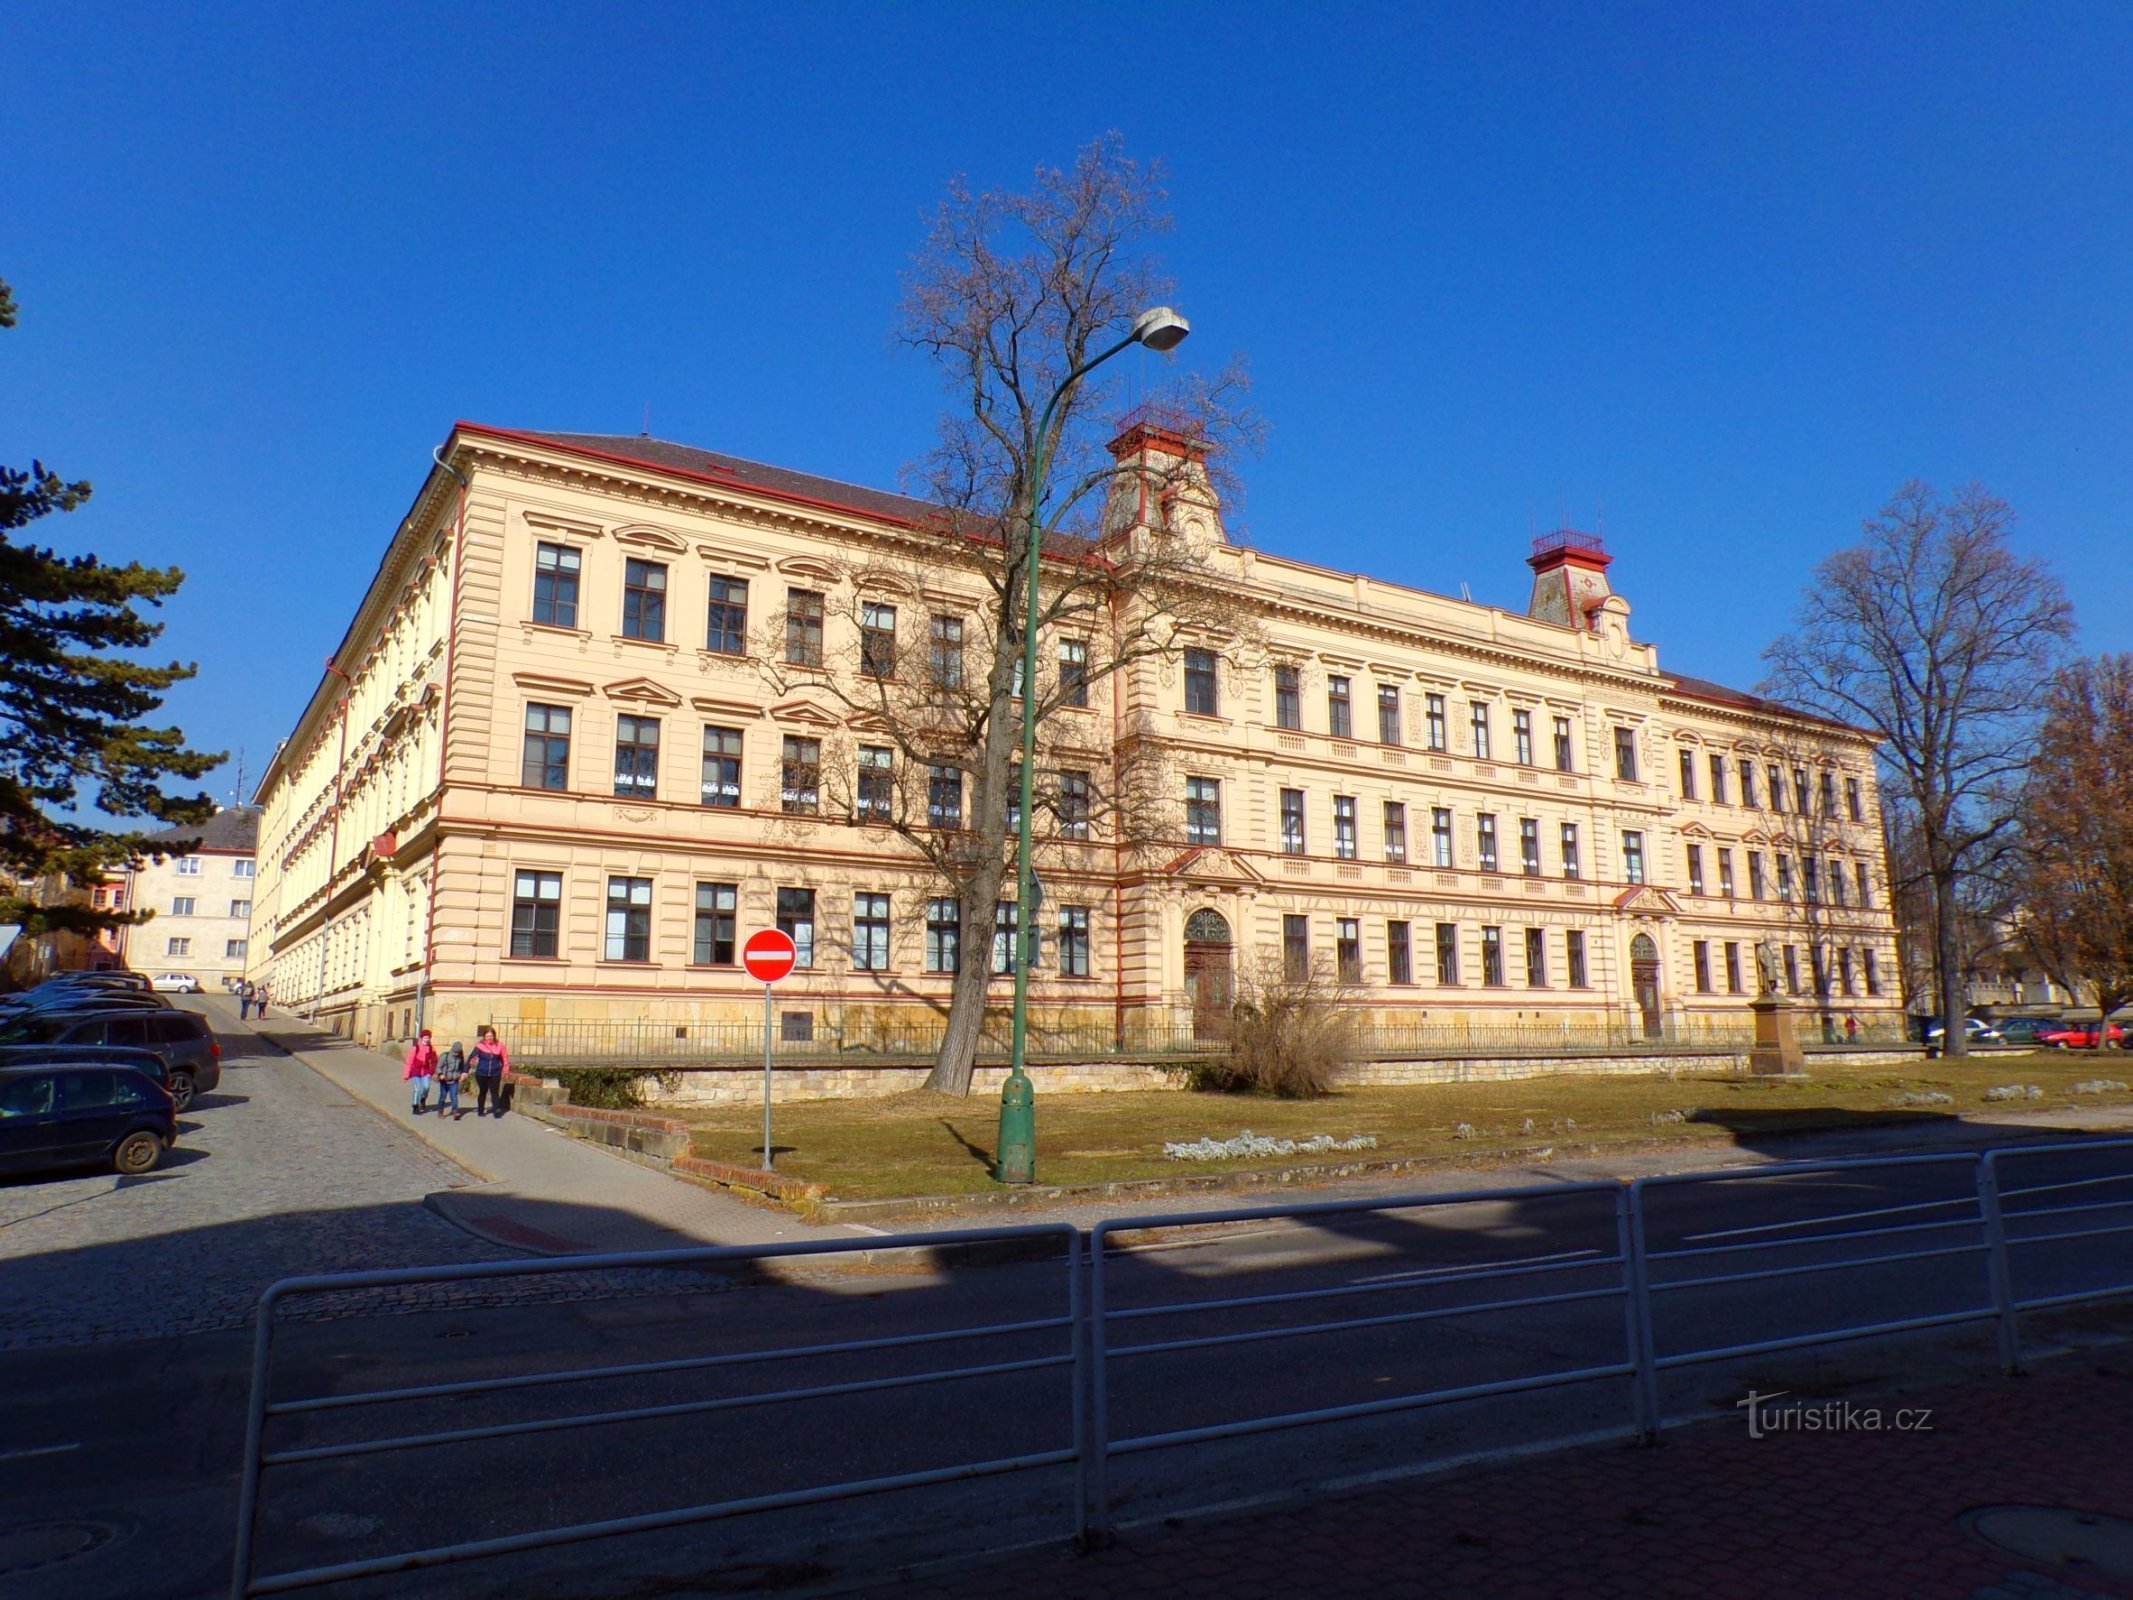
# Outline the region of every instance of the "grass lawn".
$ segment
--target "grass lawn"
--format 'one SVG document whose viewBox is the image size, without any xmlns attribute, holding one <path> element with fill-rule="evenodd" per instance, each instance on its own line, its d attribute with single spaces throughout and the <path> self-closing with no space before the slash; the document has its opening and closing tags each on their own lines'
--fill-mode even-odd
<svg viewBox="0 0 2133 1600">
<path fill-rule="evenodd" d="M 1071 1185 L 1337 1161 L 1474 1153 L 1551 1144 L 1635 1141 L 1754 1144 L 1764 1134 L 1993 1112 L 1985 1091 L 2006 1084 L 2036 1085 L 2044 1097 L 2006 1106 L 2009 1111 L 2133 1103 L 2133 1094 L 2072 1095 L 2072 1084 L 2101 1078 L 2133 1080 L 2133 1059 L 2114 1053 L 2058 1053 L 1919 1063 L 1905 1068 L 1811 1067 L 1811 1081 L 1790 1083 L 1731 1076 L 1554 1076 L 1502 1082 L 1358 1089 L 1311 1101 L 1170 1091 L 1041 1096 L 1037 1110 L 1039 1183 Z M 870 1199 L 980 1192 L 999 1188 L 988 1174 L 997 1132 L 997 1099 L 916 1093 L 887 1098 L 794 1102 L 775 1107 L 779 1175 L 823 1185 L 834 1199 Z M 1270 1137 L 1375 1135 L 1375 1150 L 1202 1162 L 1166 1159 L 1164 1142 L 1231 1137 L 1245 1129 Z M 697 1155 L 748 1166 L 760 1163 L 760 1105 L 665 1111 L 694 1124 Z M 1937 1091 L 1951 1095 L 1952 1105 L 1902 1106 L 1899 1095 Z"/>
</svg>

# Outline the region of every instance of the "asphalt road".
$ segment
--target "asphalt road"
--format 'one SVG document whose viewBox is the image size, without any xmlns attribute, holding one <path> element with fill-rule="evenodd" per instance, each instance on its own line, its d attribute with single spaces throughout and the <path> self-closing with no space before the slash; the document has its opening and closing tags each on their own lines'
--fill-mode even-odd
<svg viewBox="0 0 2133 1600">
<path fill-rule="evenodd" d="M 1063 1262 L 1026 1262 L 910 1276 L 748 1284 L 691 1299 L 528 1309 L 512 1317 L 509 1350 L 434 1318 L 403 1349 L 337 1361 L 329 1328 L 301 1330 L 279 1399 L 410 1385 L 468 1383 L 468 1390 L 279 1420 L 269 1448 L 288 1451 L 452 1429 L 524 1429 L 563 1415 L 704 1403 L 727 1407 L 273 1468 L 262 1521 L 263 1572 L 533 1529 L 1056 1448 L 1072 1437 L 1065 1366 L 1036 1367 L 746 1408 L 731 1402 L 781 1389 L 1062 1358 L 1065 1333 L 1049 1326 L 912 1347 L 515 1389 L 480 1387 L 487 1375 L 616 1361 L 669 1361 L 1060 1317 L 1067 1308 Z M 1122 1444 L 1226 1422 L 1607 1365 L 1625 1358 L 1613 1196 L 1578 1192 L 1453 1207 L 1134 1232 L 1108 1268 L 1111 1437 Z M 1972 1311 L 1986 1304 L 1987 1278 L 1963 1163 L 1925 1163 L 1814 1176 L 1668 1185 L 1650 1192 L 1653 1256 L 1658 1354 L 1781 1339 L 1855 1324 Z M 695 1583 L 706 1593 L 770 1591 L 807 1576 L 848 1578 L 945 1551 L 1060 1536 L 1070 1524 L 1070 1472 L 1051 1469 L 646 1537 L 529 1556 L 351 1585 L 349 1594 L 462 1595 L 635 1593 L 658 1583 Z M 1626 1382 L 1612 1377 L 1519 1395 L 1134 1453 L 1112 1463 L 1109 1488 L 1120 1519 L 1140 1519 L 1565 1437 L 1620 1431 L 1629 1417 Z M 1670 1417 L 1725 1412 L 1748 1389 L 1839 1395 L 1990 1370 L 1990 1329 L 1970 1324 L 1952 1332 L 1684 1367 L 1664 1385 Z M 2008 1175 L 2011 1237 L 2133 1221 L 2133 1173 L 2124 1153 L 2023 1159 Z M 2029 1295 L 2133 1280 L 2133 1236 L 2015 1245 L 2018 1290 Z M 2047 1201 L 2100 1207 L 2050 1223 L 2024 1210 Z M 1710 1281 L 1769 1266 L 1805 1269 L 1771 1282 Z M 1897 1250 L 1937 1253 L 1893 1264 L 1864 1259 Z M 1546 1295 L 1552 1303 L 1506 1309 L 1491 1302 Z M 2065 1331 L 2039 1318 L 2031 1344 Z"/>
<path fill-rule="evenodd" d="M 273 1467 L 261 1506 L 260 1572 L 1062 1446 L 1072 1437 L 1064 1364 L 1066 1330 L 1050 1325 L 913 1345 L 517 1388 L 514 1377 L 604 1365 L 685 1361 L 1006 1323 L 1055 1323 L 1067 1310 L 1064 1263 L 943 1261 L 916 1269 L 877 1262 L 857 1273 L 592 1275 L 346 1298 L 278 1333 L 277 1400 L 445 1385 L 419 1398 L 278 1418 L 267 1443 L 277 1453 L 447 1429 L 522 1429 L 568 1414 L 719 1402 L 717 1409 Z M 419 1206 L 421 1191 L 453 1178 L 404 1133 L 284 1057 L 239 1061 L 184 1137 L 196 1158 L 143 1185 L 79 1179 L 0 1185 L 0 1383 L 0 1584 L 9 1600 L 176 1599 L 224 1590 L 250 1346 L 240 1329 L 246 1295 L 285 1271 L 493 1258 Z M 1111 1438 L 1126 1442 L 1227 1422 L 1620 1362 L 1625 1349 L 1613 1197 L 1578 1191 L 1500 1203 L 1134 1232 L 1106 1264 Z M 1647 1191 L 1656 1286 L 1774 1266 L 1813 1268 L 1774 1281 L 1709 1283 L 1658 1291 L 1654 1344 L 1668 1354 L 1982 1305 L 1987 1283 L 1959 1164 L 1924 1164 L 1803 1177 L 1668 1185 Z M 940 1554 L 1064 1534 L 1073 1492 L 1068 1471 L 1049 1469 L 339 1586 L 334 1594 L 424 1596 L 770 1592 Z M 1628 1388 L 1611 1377 L 1550 1390 L 1120 1456 L 1109 1476 L 1118 1517 L 1134 1519 L 1624 1426 Z M 1722 1412 L 1748 1387 L 1832 1394 L 1989 1368 L 1990 1330 L 1966 1330 L 1684 1368 L 1664 1386 L 1670 1416 Z M 2117 1154 L 2020 1157 L 2005 1180 L 2012 1238 L 2133 1222 L 2133 1159 Z M 2133 1234 L 2015 1245 L 2017 1290 L 2030 1295 L 2133 1280 Z M 9 1564 L 73 1539 L 86 1553 L 10 1577 Z M 771 1405 L 731 1402 L 821 1384 L 847 1391 Z M 1898 1249 L 1948 1252 L 1901 1264 L 1861 1264 L 1860 1257 Z M 2079 1319 L 2037 1319 L 2031 1342 L 2078 1331 Z M 915 1388 L 852 1389 L 877 1378 L 938 1375 Z M 2094 1208 L 2051 1221 L 2033 1214 L 2043 1203 Z M 1551 1303 L 1506 1310 L 1491 1302 L 1545 1294 Z M 1906 1231 L 1870 1240 L 1842 1236 L 1879 1225 Z"/>
</svg>

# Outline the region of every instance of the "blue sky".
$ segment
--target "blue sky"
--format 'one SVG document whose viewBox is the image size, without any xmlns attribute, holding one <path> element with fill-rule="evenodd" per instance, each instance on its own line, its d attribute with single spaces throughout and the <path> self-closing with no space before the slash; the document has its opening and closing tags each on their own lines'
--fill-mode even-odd
<svg viewBox="0 0 2133 1600">
<path fill-rule="evenodd" d="M 594 431 L 654 434 L 884 487 L 927 448 L 942 399 L 930 368 L 888 344 L 900 276 L 950 175 L 1014 186 L 1108 128 L 1169 165 L 1177 229 L 1162 251 L 1196 330 L 1180 359 L 1212 368 L 1242 353 L 1270 428 L 1241 519 L 1260 547 L 1518 608 L 1530 532 L 1604 519 L 1617 584 L 1666 666 L 1746 686 L 1811 570 L 1906 478 L 1983 482 L 2019 510 L 2018 543 L 2049 560 L 2075 593 L 2086 650 L 2132 649 L 2133 7 L 2122 3 L 1340 6 L 50 6 L 16 3 L 0 78 L 0 139 L 9 177 L 0 258 L 24 317 L 0 342 L 0 461 L 36 457 L 97 485 L 93 504 L 38 531 L 63 547 L 184 566 L 165 643 L 202 667 L 171 708 L 199 745 L 243 750 L 253 774 L 290 726 L 452 419 Z"/>
</svg>

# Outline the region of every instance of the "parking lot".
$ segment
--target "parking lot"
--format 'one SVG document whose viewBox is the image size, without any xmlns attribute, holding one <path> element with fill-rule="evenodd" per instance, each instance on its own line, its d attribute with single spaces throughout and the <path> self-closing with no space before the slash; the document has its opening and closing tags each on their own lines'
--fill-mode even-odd
<svg viewBox="0 0 2133 1600">
<path fill-rule="evenodd" d="M 470 1182 L 463 1171 L 305 1067 L 229 1021 L 225 1001 L 184 1001 L 207 1014 L 223 1040 L 223 1083 L 180 1118 L 179 1143 L 153 1174 L 130 1180 L 103 1173 L 0 1178 L 0 1265 L 10 1289 L 0 1300 L 0 1350 L 229 1329 L 245 1325 L 260 1291 L 276 1278 L 293 1273 L 492 1259 L 504 1251 L 469 1237 L 422 1206 L 424 1194 Z"/>
</svg>

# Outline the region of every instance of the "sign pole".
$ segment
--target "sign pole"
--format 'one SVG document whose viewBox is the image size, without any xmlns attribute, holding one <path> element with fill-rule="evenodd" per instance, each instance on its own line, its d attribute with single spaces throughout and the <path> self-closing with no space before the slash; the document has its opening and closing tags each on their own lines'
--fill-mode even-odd
<svg viewBox="0 0 2133 1600">
<path fill-rule="evenodd" d="M 742 965 L 750 976 L 764 984 L 764 1051 L 762 1168 L 766 1172 L 773 1171 L 772 1114 L 773 1051 L 773 985 L 792 971 L 797 962 L 797 948 L 792 938 L 781 930 L 767 929 L 751 934 L 742 947 Z"/>
<path fill-rule="evenodd" d="M 763 1124 L 763 1168 L 766 1172 L 773 1171 L 772 1127 L 772 984 L 766 982 L 764 986 L 764 1101 Z"/>
</svg>

